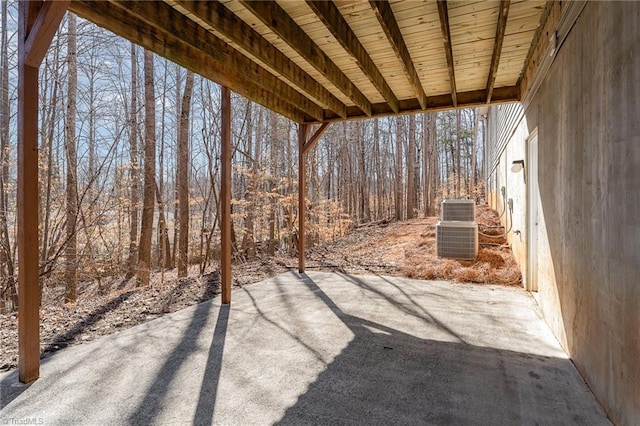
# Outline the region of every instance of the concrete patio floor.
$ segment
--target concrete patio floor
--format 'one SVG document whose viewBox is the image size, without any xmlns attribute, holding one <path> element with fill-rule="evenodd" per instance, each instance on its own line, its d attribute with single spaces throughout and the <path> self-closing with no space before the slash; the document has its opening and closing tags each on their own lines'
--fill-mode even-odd
<svg viewBox="0 0 640 426">
<path fill-rule="evenodd" d="M 43 360 L 40 379 L 27 387 L 18 384 L 16 371 L 0 375 L 1 395 L 0 423 L 9 425 L 30 418 L 45 424 L 258 424 L 546 424 L 609 424 L 606 415 L 539 315 L 531 296 L 518 288 L 422 281 L 374 276 L 354 276 L 313 271 L 304 275 L 289 273 L 234 291 L 231 307 L 221 306 L 219 298 L 89 343 L 63 350 Z"/>
</svg>

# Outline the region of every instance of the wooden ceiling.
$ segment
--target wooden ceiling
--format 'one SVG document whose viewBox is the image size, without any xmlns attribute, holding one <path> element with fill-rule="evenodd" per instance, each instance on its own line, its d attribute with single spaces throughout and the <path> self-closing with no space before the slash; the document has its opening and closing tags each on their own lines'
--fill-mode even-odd
<svg viewBox="0 0 640 426">
<path fill-rule="evenodd" d="M 215 1 L 88 1 L 72 1 L 69 9 L 76 14 L 134 42 L 297 122 L 314 123 L 520 100 L 522 82 L 551 3 L 540 0 L 512 1 L 356 0 L 314 1 L 292 0 L 264 1 L 229 0 Z"/>
</svg>

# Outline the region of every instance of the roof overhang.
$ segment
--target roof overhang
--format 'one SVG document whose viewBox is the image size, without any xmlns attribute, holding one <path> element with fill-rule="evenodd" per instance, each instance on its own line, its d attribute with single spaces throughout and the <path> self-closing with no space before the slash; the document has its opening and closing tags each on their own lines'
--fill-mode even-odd
<svg viewBox="0 0 640 426">
<path fill-rule="evenodd" d="M 69 9 L 78 15 L 134 42 L 297 122 L 313 123 L 482 105 L 521 100 L 523 79 L 541 29 L 553 3 L 540 0 L 514 1 L 422 1 L 410 0 L 304 1 L 300 0 L 252 1 L 237 0 L 213 1 L 88 1 L 71 1 Z"/>
</svg>

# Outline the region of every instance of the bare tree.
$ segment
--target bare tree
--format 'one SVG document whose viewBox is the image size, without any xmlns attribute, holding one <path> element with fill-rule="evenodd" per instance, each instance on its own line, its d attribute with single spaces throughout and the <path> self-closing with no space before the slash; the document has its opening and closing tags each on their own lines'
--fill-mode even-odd
<svg viewBox="0 0 640 426">
<path fill-rule="evenodd" d="M 76 235 L 78 212 L 77 167 L 76 113 L 77 109 L 77 42 L 76 38 L 77 26 L 75 14 L 68 14 L 68 41 L 67 54 L 68 76 L 67 107 L 67 113 L 65 131 L 65 144 L 67 159 L 66 188 L 66 244 L 65 255 L 66 259 L 65 268 L 65 302 L 75 302 L 77 298 L 77 239 Z"/>
<path fill-rule="evenodd" d="M 9 140 L 10 115 L 9 90 L 9 68 L 7 22 L 7 1 L 2 1 L 2 18 L 0 52 L 1 69 L 0 84 L 0 199 L 0 276 L 4 281 L 4 287 L 8 288 L 13 310 L 17 309 L 18 302 L 14 279 L 14 273 L 12 252 L 8 229 L 8 191 L 9 169 L 9 153 L 10 149 Z"/>
<path fill-rule="evenodd" d="M 136 52 L 137 48 L 135 44 L 131 43 L 131 103 L 129 117 L 130 147 L 129 145 L 130 166 L 129 171 L 130 183 L 129 218 L 130 224 L 129 241 L 128 268 L 127 277 L 131 277 L 135 275 L 138 259 L 138 213 L 139 195 L 138 184 L 139 178 L 138 147 L 137 136 L 138 132 L 137 121 L 137 56 Z"/>
<path fill-rule="evenodd" d="M 406 207 L 406 218 L 411 220 L 414 216 L 415 198 L 416 189 L 415 180 L 415 131 L 416 124 L 414 115 L 409 115 L 409 134 L 407 146 L 407 184 Z"/>
<path fill-rule="evenodd" d="M 461 143 L 461 110 L 457 108 L 456 113 L 456 127 L 455 162 L 455 176 L 456 180 L 455 187 L 455 194 L 456 198 L 460 198 L 461 194 Z"/>
<path fill-rule="evenodd" d="M 145 125 L 144 164 L 144 176 L 143 199 L 142 216 L 138 257 L 138 269 L 137 282 L 138 286 L 145 286 L 150 283 L 151 246 L 153 227 L 155 184 L 155 104 L 153 55 L 150 51 L 144 50 L 144 71 Z"/>
<path fill-rule="evenodd" d="M 396 183 L 395 206 L 395 218 L 399 221 L 404 219 L 403 210 L 403 193 L 404 189 L 403 180 L 403 151 L 402 146 L 403 142 L 403 119 L 399 115 L 396 119 Z"/>
<path fill-rule="evenodd" d="M 188 264 L 189 228 L 189 182 L 188 178 L 189 158 L 188 152 L 189 120 L 194 79 L 193 72 L 187 70 L 185 89 L 183 94 L 181 106 L 178 139 L 178 163 L 177 180 L 179 212 L 179 242 L 178 265 L 178 277 L 186 277 Z"/>
</svg>

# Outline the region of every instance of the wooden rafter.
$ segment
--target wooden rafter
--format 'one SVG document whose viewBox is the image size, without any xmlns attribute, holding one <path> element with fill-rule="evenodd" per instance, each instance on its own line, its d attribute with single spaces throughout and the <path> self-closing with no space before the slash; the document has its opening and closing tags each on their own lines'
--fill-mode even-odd
<svg viewBox="0 0 640 426">
<path fill-rule="evenodd" d="M 499 13 L 494 46 L 487 84 L 486 88 L 487 94 L 487 98 L 486 102 L 490 103 L 493 91 L 495 81 L 499 65 L 502 48 L 505 32 L 510 4 L 510 0 L 500 0 L 500 6 Z"/>
<path fill-rule="evenodd" d="M 360 69 L 376 88 L 380 94 L 384 97 L 392 110 L 397 113 L 398 111 L 398 100 L 386 81 L 358 38 L 333 2 L 323 0 L 319 1 L 315 1 L 307 0 L 307 4 L 342 46 L 355 60 Z"/>
<path fill-rule="evenodd" d="M 106 2 L 71 2 L 70 10 L 82 17 L 89 19 L 97 25 L 112 31 L 145 48 L 169 59 L 220 84 L 225 85 L 240 94 L 260 104 L 295 121 L 300 122 L 305 120 L 305 115 L 302 110 L 275 96 L 269 91 L 241 75 L 234 72 L 235 65 L 231 63 L 222 63 L 187 43 L 178 39 L 159 30 L 124 10 Z M 234 56 L 228 52 L 224 55 L 230 59 Z M 111 17 L 117 15 L 117 20 Z"/>
<path fill-rule="evenodd" d="M 458 105 L 456 85 L 454 64 L 449 21 L 447 2 L 446 0 L 437 0 L 438 9 L 444 45 L 448 68 L 451 88 L 451 95 L 453 107 L 457 107 Z"/>
<path fill-rule="evenodd" d="M 427 98 L 421 83 L 407 47 L 388 0 L 370 0 L 370 4 L 377 17 L 380 24 L 386 35 L 388 40 L 395 52 L 403 67 L 420 105 L 425 110 L 427 106 Z"/>
<path fill-rule="evenodd" d="M 229 9 L 219 2 L 191 1 L 179 1 L 178 5 L 211 27 L 287 79 L 294 85 L 315 99 L 340 116 L 346 119 L 346 105 L 316 81 L 296 64 L 250 26 L 233 14 Z"/>
<path fill-rule="evenodd" d="M 25 65 L 32 66 L 38 67 L 46 54 L 51 42 L 68 7 L 70 2 L 69 0 L 59 1 L 51 1 L 43 2 L 28 36 L 25 42 Z"/>
<path fill-rule="evenodd" d="M 160 33 L 166 39 L 174 37 L 197 49 L 229 69 L 228 78 L 238 75 L 262 87 L 277 97 L 290 103 L 297 108 L 318 120 L 323 120 L 322 108 L 298 92 L 244 55 L 229 46 L 223 41 L 164 2 L 132 1 L 125 1 L 115 3 L 131 14 L 140 19 Z"/>
<path fill-rule="evenodd" d="M 240 0 L 241 4 L 290 46 L 311 65 L 321 73 L 342 92 L 359 108 L 369 117 L 371 114 L 371 103 L 339 68 L 324 52 L 295 22 L 275 1 L 252 1 Z"/>
</svg>

